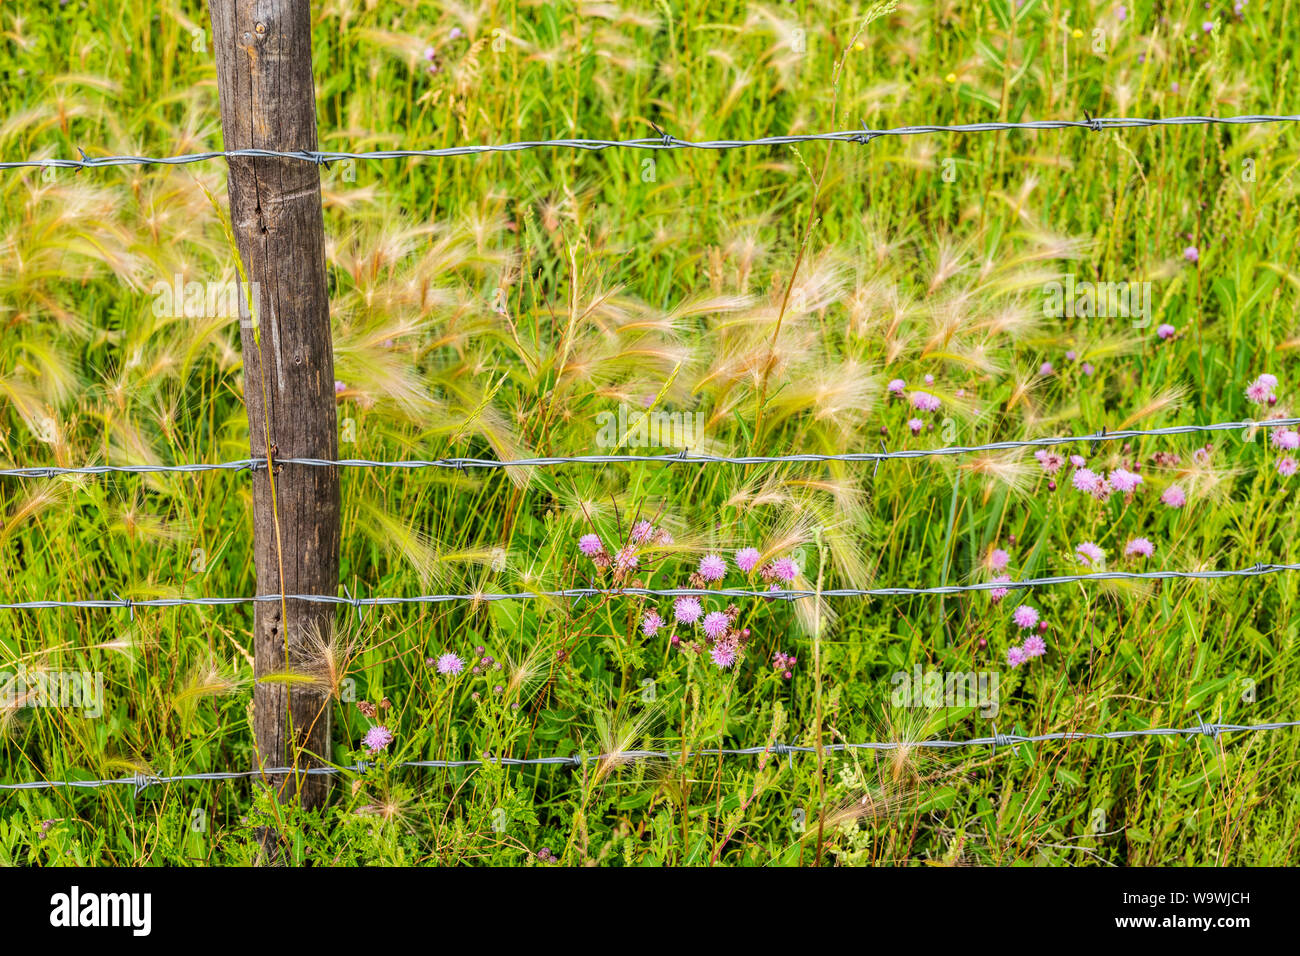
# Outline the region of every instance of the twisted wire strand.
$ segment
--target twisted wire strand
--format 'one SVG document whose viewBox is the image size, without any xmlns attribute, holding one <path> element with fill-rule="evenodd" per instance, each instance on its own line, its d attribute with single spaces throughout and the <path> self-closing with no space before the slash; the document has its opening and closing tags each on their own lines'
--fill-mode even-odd
<svg viewBox="0 0 1300 956">
<path fill-rule="evenodd" d="M 826 598 L 943 595 L 999 589 L 1022 590 L 1062 584 L 1117 580 L 1149 581 L 1158 580 L 1216 580 L 1230 578 L 1250 578 L 1285 572 L 1300 571 L 1300 564 L 1267 564 L 1261 562 L 1246 568 L 1140 572 L 1108 571 L 1052 576 L 1005 582 L 991 581 L 924 587 L 844 588 L 819 590 L 805 589 L 690 588 L 596 587 L 533 591 L 413 595 L 388 595 L 361 597 L 320 594 L 267 594 L 245 597 L 185 597 L 46 600 L 0 603 L 1 610 L 37 610 L 59 608 L 123 608 L 134 614 L 135 608 L 159 608 L 189 606 L 222 606 L 261 603 L 278 603 L 284 600 L 363 607 L 456 602 L 485 602 L 545 599 L 583 599 L 607 596 L 760 598 L 791 601 L 817 597 Z"/>
<path fill-rule="evenodd" d="M 1300 727 L 1300 720 L 1247 724 L 1207 723 L 1198 716 L 1198 723 L 1195 727 L 1134 729 L 1103 732 L 1065 731 L 1034 735 L 1004 734 L 957 740 L 878 741 L 828 744 L 820 748 L 827 753 L 853 750 L 950 749 L 974 747 L 1006 748 L 1022 744 L 1055 741 L 1114 740 L 1144 737 L 1180 736 L 1189 737 L 1200 735 L 1218 739 L 1222 734 L 1264 732 Z M 629 750 L 612 753 L 522 758 L 486 756 L 480 759 L 403 761 L 392 766 L 403 768 L 430 769 L 470 768 L 489 765 L 512 766 L 569 766 L 580 768 L 586 764 L 608 762 L 627 763 L 639 760 L 672 759 L 713 756 L 792 755 L 818 752 L 816 747 L 778 743 L 740 748 L 704 748 L 692 750 Z M 367 774 L 373 765 L 369 761 L 346 766 L 323 766 L 300 769 L 285 767 L 240 771 L 221 771 L 161 776 L 140 772 L 120 778 L 84 780 L 46 780 L 0 784 L 0 790 L 89 789 L 120 785 L 132 786 L 137 795 L 149 787 L 192 781 L 217 781 L 298 774 L 331 776 L 348 773 Z"/>
<path fill-rule="evenodd" d="M 295 457 L 273 459 L 276 465 L 409 470 L 435 468 L 463 471 L 472 468 L 536 467 L 575 464 L 647 463 L 670 464 L 727 464 L 738 465 L 822 462 L 877 462 L 898 459 L 916 459 L 1028 448 L 1041 448 L 1072 444 L 1087 445 L 1146 437 L 1256 429 L 1300 427 L 1300 418 L 1279 418 L 1260 421 L 1252 420 L 1171 426 L 1152 429 L 1104 430 L 1090 434 L 1001 441 L 977 445 L 844 453 L 803 453 L 773 456 L 726 456 L 684 452 L 659 455 L 623 454 L 539 457 L 512 459 L 449 458 L 425 460 L 330 459 Z M 254 470 L 267 467 L 266 458 L 250 458 L 217 463 L 198 463 L 167 465 L 93 465 L 70 467 L 39 466 L 0 469 L 0 477 L 47 478 L 68 475 L 183 473 Z"/>
<path fill-rule="evenodd" d="M 989 122 L 949 125 L 917 125 L 875 130 L 866 128 L 817 133 L 777 135 L 745 140 L 688 141 L 663 131 L 660 136 L 622 140 L 579 138 L 521 141 L 502 144 L 484 144 L 425 149 L 399 149 L 358 152 L 310 150 L 289 151 L 258 149 L 214 150 L 169 156 L 122 155 L 91 157 L 79 148 L 80 159 L 52 158 L 0 162 L 0 169 L 35 168 L 79 169 L 137 165 L 182 165 L 224 158 L 281 159 L 308 162 L 324 167 L 335 161 L 432 158 L 514 152 L 542 148 L 558 148 L 597 152 L 609 149 L 664 150 L 688 149 L 721 150 L 798 144 L 818 141 L 866 144 L 879 137 L 897 137 L 927 134 L 1079 129 L 1095 132 L 1117 129 L 1203 125 L 1261 125 L 1300 121 L 1300 114 L 1251 114 L 1228 117 L 1190 115 L 1158 118 L 1096 118 L 1010 122 Z"/>
</svg>

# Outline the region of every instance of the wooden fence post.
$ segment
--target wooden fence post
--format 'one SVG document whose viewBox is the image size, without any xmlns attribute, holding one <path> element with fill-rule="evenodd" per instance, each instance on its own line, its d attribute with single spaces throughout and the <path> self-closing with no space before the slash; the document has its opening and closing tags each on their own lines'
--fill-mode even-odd
<svg viewBox="0 0 1300 956">
<path fill-rule="evenodd" d="M 257 329 L 247 319 L 241 325 L 245 395 L 253 457 L 336 459 L 338 440 L 319 167 L 309 162 L 278 158 L 230 157 L 228 195 L 236 244 L 254 294 Z M 317 146 L 309 0 L 209 0 L 225 149 L 314 150 Z M 337 468 L 284 465 L 253 472 L 254 550 L 258 594 L 337 594 L 339 575 L 340 497 Z M 254 688 L 255 728 L 259 757 L 264 766 L 309 766 L 315 763 L 302 750 L 330 759 L 331 698 L 322 687 L 258 682 Z M 287 601 L 258 603 L 254 613 L 255 675 L 259 678 L 309 661 L 312 634 L 329 640 L 335 615 L 334 605 Z M 305 806 L 319 805 L 327 796 L 329 777 L 319 775 L 278 781 L 282 797 L 300 790 Z"/>
</svg>

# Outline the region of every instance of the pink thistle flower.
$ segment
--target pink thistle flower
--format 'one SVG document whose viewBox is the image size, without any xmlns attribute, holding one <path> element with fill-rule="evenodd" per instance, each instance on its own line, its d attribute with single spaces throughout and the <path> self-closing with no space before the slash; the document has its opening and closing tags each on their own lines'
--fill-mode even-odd
<svg viewBox="0 0 1300 956">
<path fill-rule="evenodd" d="M 641 520 L 634 525 L 631 532 L 632 540 L 637 543 L 643 544 L 651 540 L 655 533 L 654 525 L 649 520 Z"/>
<path fill-rule="evenodd" d="M 1196 264 L 1199 260 L 1199 252 L 1196 246 L 1189 246 L 1184 249 L 1183 254 L 1185 260 Z M 1177 88 L 1173 91 L 1177 92 Z"/>
<path fill-rule="evenodd" d="M 934 376 L 931 374 L 926 374 L 923 379 L 924 383 L 931 386 L 934 382 Z"/>
<path fill-rule="evenodd" d="M 1172 324 L 1164 323 L 1157 327 L 1156 333 L 1161 340 L 1167 340 L 1176 334 L 1176 329 Z"/>
<path fill-rule="evenodd" d="M 698 570 L 701 577 L 708 581 L 718 581 L 726 574 L 726 561 L 718 554 L 708 554 L 701 559 Z"/>
<path fill-rule="evenodd" d="M 1284 477 L 1291 477 L 1297 472 L 1297 461 L 1288 455 L 1277 462 L 1277 471 Z"/>
<path fill-rule="evenodd" d="M 1037 623 L 1039 618 L 1039 614 L 1037 610 L 1027 605 L 1022 605 L 1017 607 L 1013 614 L 1013 620 L 1016 625 L 1022 629 L 1033 628 Z"/>
<path fill-rule="evenodd" d="M 1054 370 L 1054 368 L 1051 362 L 1046 361 L 1041 364 L 1039 371 L 1039 374 L 1043 376 L 1048 376 L 1052 374 Z"/>
<path fill-rule="evenodd" d="M 1161 496 L 1161 502 L 1167 506 L 1173 508 L 1182 508 L 1186 503 L 1186 496 L 1182 488 L 1177 485 L 1170 485 Z"/>
<path fill-rule="evenodd" d="M 363 737 L 362 744 L 368 750 L 374 752 L 385 750 L 394 739 L 394 734 L 384 725 L 380 724 L 371 727 Z"/>
<path fill-rule="evenodd" d="M 792 582 L 796 579 L 798 572 L 797 567 L 792 559 L 787 557 L 776 560 L 772 565 L 773 570 L 775 577 L 784 582 L 788 583 Z"/>
<path fill-rule="evenodd" d="M 1275 447 L 1286 450 L 1295 450 L 1300 449 L 1300 433 L 1292 429 L 1274 429 L 1271 435 L 1271 440 Z"/>
<path fill-rule="evenodd" d="M 655 539 L 656 544 L 662 547 L 667 547 L 673 545 L 675 541 L 674 536 L 665 529 L 660 528 L 656 534 Z"/>
<path fill-rule="evenodd" d="M 992 602 L 996 604 L 1006 597 L 1010 590 L 1009 588 L 993 588 L 989 592 Z M 1006 575 L 999 575 L 991 580 L 995 583 L 1011 583 L 1011 578 Z"/>
<path fill-rule="evenodd" d="M 992 551 L 989 556 L 988 561 L 990 568 L 1000 571 L 1006 568 L 1009 562 L 1009 553 L 1005 550 L 1000 548 Z"/>
<path fill-rule="evenodd" d="M 677 598 L 674 604 L 674 614 L 677 621 L 684 624 L 692 624 L 699 619 L 702 613 L 702 609 L 699 599 L 695 597 L 687 596 Z"/>
<path fill-rule="evenodd" d="M 935 396 L 929 393 L 922 391 L 914 391 L 910 397 L 912 406 L 918 410 L 926 412 L 938 412 L 942 406 L 942 402 Z"/>
<path fill-rule="evenodd" d="M 728 669 L 736 662 L 736 647 L 731 641 L 720 641 L 712 647 L 710 654 L 713 661 L 720 669 Z"/>
<path fill-rule="evenodd" d="M 727 614 L 721 611 L 714 611 L 705 616 L 702 626 L 704 631 L 709 638 L 716 640 L 726 634 L 730 627 L 731 622 Z"/>
<path fill-rule="evenodd" d="M 635 548 L 632 544 L 628 544 L 619 550 L 615 558 L 614 564 L 616 573 L 625 574 L 635 569 L 639 563 L 639 557 Z"/>
<path fill-rule="evenodd" d="M 1042 656 L 1046 651 L 1046 644 L 1043 638 L 1037 635 L 1032 635 L 1025 640 L 1023 647 L 1023 652 L 1026 658 L 1032 658 Z"/>
<path fill-rule="evenodd" d="M 1105 552 L 1101 548 L 1091 541 L 1086 541 L 1078 545 L 1075 549 L 1081 563 L 1091 567 L 1100 566 L 1104 563 L 1105 557 Z"/>
<path fill-rule="evenodd" d="M 740 550 L 735 556 L 735 562 L 740 571 L 746 574 L 752 571 L 762 556 L 757 549 L 752 547 L 747 547 Z"/>
<path fill-rule="evenodd" d="M 1266 404 L 1275 398 L 1275 391 L 1277 384 L 1276 377 L 1264 373 L 1248 384 L 1244 394 L 1249 401 L 1255 404 Z"/>
<path fill-rule="evenodd" d="M 1124 552 L 1126 557 L 1133 557 L 1138 556 L 1148 558 L 1153 556 L 1155 548 L 1151 540 L 1141 537 L 1130 540 L 1127 544 Z"/>
<path fill-rule="evenodd" d="M 1026 656 L 1021 647 L 1017 646 L 1013 646 L 1008 649 L 1007 656 L 1007 661 L 1008 665 L 1014 668 L 1025 662 Z"/>
<path fill-rule="evenodd" d="M 423 50 L 423 56 L 426 61 L 432 61 L 436 55 L 435 47 L 429 46 Z"/>
<path fill-rule="evenodd" d="M 906 387 L 904 380 L 900 379 L 894 379 L 889 382 L 887 386 L 887 391 L 894 394 L 902 394 Z"/>
<path fill-rule="evenodd" d="M 913 435 L 914 436 L 918 436 L 924 428 L 924 422 L 916 418 L 908 419 L 907 426 Z"/>
<path fill-rule="evenodd" d="M 1034 456 L 1038 461 L 1046 474 L 1050 475 L 1055 473 L 1060 470 L 1064 463 L 1064 459 L 1058 452 L 1047 449 L 1041 449 L 1036 451 Z"/>
<path fill-rule="evenodd" d="M 1142 476 L 1122 468 L 1118 468 L 1111 471 L 1108 479 L 1111 486 L 1122 493 L 1127 494 L 1132 494 L 1143 481 Z"/>
<path fill-rule="evenodd" d="M 436 669 L 439 674 L 444 676 L 449 675 L 454 676 L 460 674 L 464 668 L 464 663 L 462 659 L 454 653 L 448 652 L 439 656 L 436 661 Z"/>
<path fill-rule="evenodd" d="M 1076 468 L 1082 468 L 1086 464 L 1086 460 L 1082 455 L 1074 454 L 1069 457 L 1070 464 Z"/>
<path fill-rule="evenodd" d="M 652 637 L 666 624 L 661 616 L 654 610 L 650 610 L 645 615 L 642 622 L 641 629 L 643 633 L 646 637 Z"/>
<path fill-rule="evenodd" d="M 594 557 L 603 550 L 603 545 L 600 538 L 597 534 L 592 533 L 581 536 L 578 543 L 580 551 L 585 555 L 589 557 Z"/>
<path fill-rule="evenodd" d="M 345 391 L 347 387 L 345 383 L 339 379 L 334 382 L 334 389 L 336 394 L 339 394 Z"/>
<path fill-rule="evenodd" d="M 1072 477 L 1073 486 L 1078 490 L 1090 494 L 1095 498 L 1103 501 L 1107 499 L 1112 489 L 1106 479 L 1087 468 L 1080 467 L 1076 469 Z"/>
</svg>

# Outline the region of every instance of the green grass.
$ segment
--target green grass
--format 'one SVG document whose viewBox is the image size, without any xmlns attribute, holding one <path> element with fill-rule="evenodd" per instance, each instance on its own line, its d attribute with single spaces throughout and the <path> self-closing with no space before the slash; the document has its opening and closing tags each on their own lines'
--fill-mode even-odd
<svg viewBox="0 0 1300 956">
<path fill-rule="evenodd" d="M 1295 414 L 1297 131 L 1285 125 L 892 137 L 870 143 L 676 152 L 530 150 L 502 155 L 335 165 L 324 183 L 343 455 L 371 458 L 598 454 L 599 416 L 621 405 L 704 414 L 704 451 L 767 455 L 922 447 Z M 566 864 L 1281 864 L 1297 858 L 1299 736 L 1294 730 L 1210 739 L 1141 738 L 981 750 L 640 762 L 628 765 L 400 771 L 385 761 L 988 735 L 1266 721 L 1299 717 L 1295 575 L 1246 580 L 1066 585 L 1024 597 L 1049 621 L 1046 656 L 1008 668 L 1015 595 L 994 606 L 987 595 L 743 603 L 753 639 L 731 671 L 637 630 L 647 605 L 634 599 L 437 604 L 338 613 L 334 762 L 353 763 L 369 721 L 354 701 L 382 701 L 396 742 L 364 779 L 340 779 L 325 811 L 278 810 L 249 782 L 0 794 L 0 862 L 229 865 L 257 859 L 253 826 L 275 819 L 290 863 L 527 864 L 545 847 Z M 873 20 L 866 4 L 357 3 L 314 4 L 321 148 L 430 147 L 569 136 L 713 138 L 989 120 L 1293 112 L 1290 58 L 1300 36 L 1296 4 L 1173 4 L 1118 20 L 1112 4 L 905 3 Z M 1140 457 L 1146 481 L 1133 498 L 1096 502 L 1071 488 L 1067 466 L 1054 493 L 1030 454 L 768 467 L 620 465 L 469 472 L 348 470 L 343 475 L 343 579 L 355 595 L 530 590 L 612 582 L 577 552 L 577 537 L 595 530 L 613 551 L 639 514 L 672 531 L 676 544 L 645 553 L 636 577 L 652 587 L 681 586 L 707 550 L 798 554 L 803 585 L 916 587 L 987 579 L 985 556 L 1003 546 L 1018 577 L 1075 572 L 1074 546 L 1091 539 L 1122 569 L 1124 542 L 1145 535 L 1158 547 L 1145 567 L 1175 570 L 1297 561 L 1295 490 L 1264 435 L 1216 434 L 1208 464 L 1192 461 L 1201 435 L 1075 449 L 1103 471 Z M 154 283 L 230 281 L 236 264 L 200 184 L 225 199 L 222 163 L 204 166 L 0 172 L 0 461 L 6 466 L 212 461 L 249 457 L 236 323 L 155 315 Z M 103 673 L 105 712 L 0 706 L 0 781 L 252 769 L 250 619 L 247 608 L 0 612 L 0 667 Z M 79 4 L 1 13 L 0 72 L 6 103 L 0 157 L 178 153 L 221 144 L 206 11 L 197 3 Z M 245 474 L 0 479 L 0 577 L 4 600 L 253 594 L 251 492 Z M 1062 276 L 1152 283 L 1152 320 L 1046 318 L 1043 285 Z M 893 706 L 891 674 L 925 670 L 1000 672 L 1000 713 Z M 929 375 L 944 407 L 917 438 L 884 383 Z M 448 681 L 424 660 L 482 645 L 504 669 Z M 1261 411 L 1243 392 L 1261 372 L 1279 377 L 1277 406 Z M 788 682 L 769 663 L 776 650 L 799 657 Z M 1189 492 L 1181 511 L 1157 500 L 1172 482 Z"/>
</svg>

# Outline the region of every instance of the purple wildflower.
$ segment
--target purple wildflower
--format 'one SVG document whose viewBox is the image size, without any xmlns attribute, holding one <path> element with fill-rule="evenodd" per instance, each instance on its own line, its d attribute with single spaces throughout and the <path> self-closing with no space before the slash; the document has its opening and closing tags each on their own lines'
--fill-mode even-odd
<svg viewBox="0 0 1300 956">
<path fill-rule="evenodd" d="M 436 661 L 436 669 L 439 674 L 444 675 L 458 675 L 463 671 L 464 663 L 462 659 L 454 653 L 448 652 L 439 656 Z"/>
<path fill-rule="evenodd" d="M 1133 557 L 1137 556 L 1149 558 L 1154 554 L 1155 547 L 1149 539 L 1141 537 L 1130 540 L 1125 547 L 1125 557 Z"/>
<path fill-rule="evenodd" d="M 724 669 L 730 668 L 736 661 L 736 648 L 733 642 L 724 640 L 719 642 L 712 647 L 710 654 L 713 661 L 719 668 Z"/>
<path fill-rule="evenodd" d="M 717 640 L 727 633 L 731 624 L 729 616 L 723 611 L 714 611 L 705 616 L 702 627 L 707 636 L 712 639 Z"/>
<path fill-rule="evenodd" d="M 674 614 L 677 621 L 684 624 L 692 624 L 699 619 L 702 613 L 702 608 L 698 598 L 689 596 L 677 598 L 674 605 Z"/>
<path fill-rule="evenodd" d="M 1286 450 L 1295 450 L 1300 449 L 1300 433 L 1292 429 L 1283 428 L 1273 430 L 1271 437 L 1272 442 L 1276 447 Z"/>
<path fill-rule="evenodd" d="M 796 579 L 798 572 L 797 567 L 792 559 L 787 557 L 776 560 L 771 566 L 775 576 L 780 580 L 788 583 L 792 582 Z"/>
<path fill-rule="evenodd" d="M 910 397 L 912 406 L 918 410 L 928 412 L 935 412 L 939 411 L 942 405 L 941 401 L 935 396 L 927 392 L 921 391 L 914 391 Z"/>
<path fill-rule="evenodd" d="M 1075 550 L 1081 562 L 1086 565 L 1095 567 L 1100 566 L 1104 563 L 1105 555 L 1104 550 L 1091 541 L 1085 541 L 1077 546 Z"/>
<path fill-rule="evenodd" d="M 1137 486 L 1143 482 L 1142 476 L 1122 468 L 1118 468 L 1111 471 L 1108 480 L 1114 489 L 1125 494 L 1130 494 L 1136 490 Z"/>
<path fill-rule="evenodd" d="M 726 561 L 718 554 L 709 554 L 701 559 L 698 570 L 701 577 L 707 581 L 718 581 L 726 574 Z"/>
<path fill-rule="evenodd" d="M 1046 474 L 1050 475 L 1055 473 L 1060 470 L 1064 463 L 1063 457 L 1057 452 L 1050 449 L 1041 449 L 1036 451 L 1034 456 L 1038 461 Z"/>
<path fill-rule="evenodd" d="M 1038 611 L 1030 606 L 1024 605 L 1017 607 L 1013 614 L 1013 620 L 1016 625 L 1023 629 L 1032 628 L 1037 624 L 1039 617 Z"/>
</svg>

